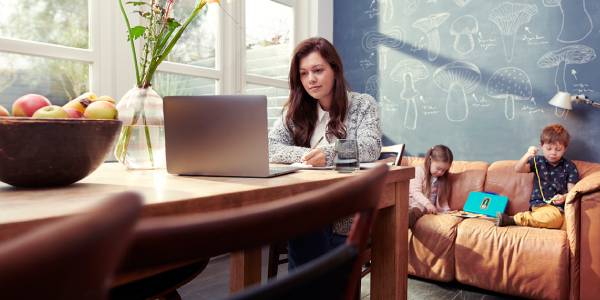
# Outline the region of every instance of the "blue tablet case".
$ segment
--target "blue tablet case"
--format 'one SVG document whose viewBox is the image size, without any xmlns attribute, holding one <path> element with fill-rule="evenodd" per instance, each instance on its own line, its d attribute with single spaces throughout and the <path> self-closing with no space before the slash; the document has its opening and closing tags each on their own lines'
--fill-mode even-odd
<svg viewBox="0 0 600 300">
<path fill-rule="evenodd" d="M 504 213 L 508 202 L 508 197 L 492 193 L 484 192 L 470 192 L 468 197 L 464 205 L 463 210 L 466 212 L 481 214 L 492 217 L 496 217 L 496 213 L 500 212 Z"/>
</svg>

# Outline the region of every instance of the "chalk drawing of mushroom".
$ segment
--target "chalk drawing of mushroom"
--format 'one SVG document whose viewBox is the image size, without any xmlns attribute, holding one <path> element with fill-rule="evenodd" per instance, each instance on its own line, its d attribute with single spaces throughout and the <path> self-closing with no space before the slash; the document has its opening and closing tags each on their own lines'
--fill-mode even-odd
<svg viewBox="0 0 600 300">
<path fill-rule="evenodd" d="M 454 38 L 453 49 L 457 51 L 460 55 L 465 56 L 474 50 L 475 44 L 474 38 L 473 36 L 479 32 L 479 28 L 478 21 L 474 16 L 470 15 L 465 15 L 460 17 L 453 21 L 450 28 L 450 33 Z"/>
<path fill-rule="evenodd" d="M 374 74 L 369 77 L 365 83 L 365 87 L 364 91 L 376 99 L 378 99 L 379 89 L 379 79 L 377 74 Z"/>
<path fill-rule="evenodd" d="M 390 30 L 383 33 L 376 31 L 369 31 L 363 36 L 362 41 L 362 45 L 363 49 L 367 52 L 372 52 L 376 50 L 379 45 L 383 45 L 389 48 L 393 48 L 398 49 L 402 47 L 404 43 L 403 39 L 404 33 L 400 27 L 394 26 Z"/>
<path fill-rule="evenodd" d="M 439 13 L 437 14 L 432 14 L 427 17 L 421 18 L 415 21 L 412 25 L 412 27 L 420 30 L 426 35 L 428 42 L 428 57 L 429 61 L 434 61 L 438 57 L 440 49 L 440 39 L 438 27 L 442 24 L 449 18 L 450 14 L 448 13 Z"/>
<path fill-rule="evenodd" d="M 418 9 L 419 3 L 420 5 L 420 0 L 402 0 L 401 3 L 402 11 L 404 15 L 409 16 L 410 16 L 415 13 Z"/>
<path fill-rule="evenodd" d="M 418 116 L 417 105 L 416 100 L 422 98 L 421 93 L 415 88 L 415 83 L 429 77 L 429 72 L 426 66 L 421 61 L 413 59 L 407 59 L 399 62 L 397 64 L 392 70 L 390 74 L 391 79 L 402 84 L 402 89 L 400 95 L 401 99 L 406 100 L 406 106 L 404 122 L 404 127 L 412 130 L 416 129 Z"/>
<path fill-rule="evenodd" d="M 393 18 L 394 12 L 394 7 L 393 0 L 380 0 L 380 4 L 381 18 L 385 23 L 389 23 Z"/>
<path fill-rule="evenodd" d="M 467 94 L 473 93 L 481 80 L 481 71 L 475 64 L 468 62 L 454 61 L 443 66 L 437 69 L 432 76 L 434 82 L 439 88 L 448 93 L 446 100 L 446 115 L 448 120 L 454 122 L 464 121 L 468 117 L 469 111 L 469 107 Z"/>
<path fill-rule="evenodd" d="M 557 41 L 565 43 L 576 43 L 586 38 L 592 31 L 594 27 L 591 17 L 587 9 L 586 4 L 587 0 L 569 0 L 568 4 L 562 6 L 563 0 L 543 0 L 543 5 L 547 7 L 559 7 L 562 15 L 561 29 L 557 37 Z"/>
<path fill-rule="evenodd" d="M 506 101 L 505 102 L 505 116 L 507 120 L 513 120 L 515 117 L 515 101 L 530 101 L 532 98 L 532 84 L 528 75 L 521 69 L 514 67 L 506 67 L 500 69 L 493 73 L 487 84 L 487 93 L 489 97 Z"/>
<path fill-rule="evenodd" d="M 457 6 L 462 7 L 466 6 L 467 4 L 471 2 L 471 0 L 454 0 L 454 2 Z"/>
<path fill-rule="evenodd" d="M 489 16 L 489 20 L 496 24 L 500 31 L 504 47 L 505 56 L 507 61 L 511 62 L 513 57 L 515 42 L 518 30 L 523 25 L 530 22 L 532 16 L 538 13 L 537 5 L 531 4 L 524 4 L 507 2 L 503 2 L 491 11 Z"/>
<path fill-rule="evenodd" d="M 555 80 L 555 84 L 557 91 L 567 91 L 566 79 L 565 77 L 567 73 L 568 66 L 572 64 L 584 64 L 596 59 L 596 54 L 594 48 L 579 44 L 574 45 L 570 45 L 557 50 L 545 53 L 537 62 L 538 67 L 543 68 L 552 68 L 556 67 Z"/>
</svg>

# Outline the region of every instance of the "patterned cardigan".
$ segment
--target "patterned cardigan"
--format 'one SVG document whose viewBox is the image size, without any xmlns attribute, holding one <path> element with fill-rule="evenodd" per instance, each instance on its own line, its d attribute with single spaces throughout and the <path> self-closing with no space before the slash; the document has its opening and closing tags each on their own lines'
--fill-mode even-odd
<svg viewBox="0 0 600 300">
<path fill-rule="evenodd" d="M 381 150 L 381 139 L 382 135 L 379 114 L 377 105 L 373 97 L 367 94 L 363 94 L 352 92 L 348 92 L 349 107 L 345 120 L 345 124 L 347 131 L 347 138 L 357 140 L 359 151 L 359 159 L 362 163 L 377 160 Z M 271 163 L 289 163 L 300 162 L 303 155 L 311 150 L 311 148 L 295 146 L 291 132 L 284 125 L 283 121 L 285 113 L 274 125 L 269 134 L 269 158 Z M 333 231 L 339 234 L 347 235 L 350 229 L 353 220 L 350 217 L 334 222 Z M 326 164 L 329 166 L 333 165 L 335 154 L 334 145 L 333 141 L 329 141 L 331 144 L 319 146 L 326 156 Z"/>
<path fill-rule="evenodd" d="M 376 160 L 379 157 L 381 149 L 381 132 L 379 115 L 377 105 L 374 99 L 370 95 L 352 92 L 348 92 L 349 106 L 345 120 L 345 124 L 347 131 L 347 138 L 357 140 L 359 151 L 359 158 L 361 162 L 367 162 Z M 284 115 L 274 125 L 269 134 L 269 158 L 271 163 L 288 163 L 301 162 L 301 157 L 306 153 L 310 151 L 310 148 L 297 146 L 294 145 L 292 134 L 286 127 L 283 122 Z M 329 166 L 333 165 L 335 154 L 333 141 L 329 141 L 331 144 L 319 146 L 326 156 L 326 164 Z"/>
</svg>

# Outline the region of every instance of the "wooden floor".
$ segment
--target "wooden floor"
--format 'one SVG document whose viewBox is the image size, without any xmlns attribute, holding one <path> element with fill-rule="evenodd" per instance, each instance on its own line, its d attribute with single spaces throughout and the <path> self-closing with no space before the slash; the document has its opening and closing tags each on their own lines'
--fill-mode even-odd
<svg viewBox="0 0 600 300">
<path fill-rule="evenodd" d="M 195 279 L 178 290 L 184 300 L 209 300 L 225 298 L 228 294 L 229 284 L 229 257 L 226 255 L 213 258 L 205 270 Z M 421 279 L 413 278 L 409 278 L 408 283 L 408 299 L 472 299 L 514 299 L 516 298 L 497 294 L 453 283 L 442 283 L 426 281 Z M 370 278 L 368 275 L 361 281 L 361 299 L 369 299 L 369 288 Z M 266 268 L 267 254 L 266 249 L 263 252 L 263 274 L 262 278 L 266 278 Z M 287 265 L 279 265 L 279 270 L 278 275 L 282 275 L 287 273 Z"/>
</svg>

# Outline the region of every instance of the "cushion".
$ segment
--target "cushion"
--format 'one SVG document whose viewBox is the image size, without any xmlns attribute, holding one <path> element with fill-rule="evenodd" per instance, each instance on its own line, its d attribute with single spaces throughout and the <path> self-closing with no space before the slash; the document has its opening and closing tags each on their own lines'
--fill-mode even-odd
<svg viewBox="0 0 600 300">
<path fill-rule="evenodd" d="M 537 299 L 564 299 L 568 298 L 570 277 L 569 266 L 569 246 L 565 231 L 561 230 L 543 229 L 517 226 L 497 227 L 490 220 L 476 219 L 468 219 L 458 224 L 455 246 L 455 272 L 456 280 L 462 283 L 497 292 Z"/>
<path fill-rule="evenodd" d="M 457 226 L 462 220 L 461 218 L 445 215 L 435 215 L 427 214 L 419 218 L 412 230 L 408 233 L 409 257 L 408 273 L 420 277 L 435 280 L 448 282 L 454 280 L 454 244 Z"/>
</svg>

